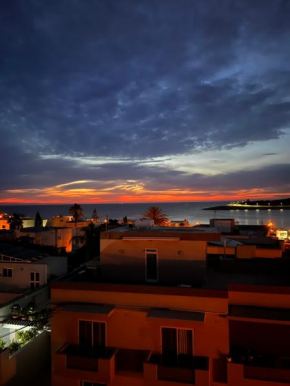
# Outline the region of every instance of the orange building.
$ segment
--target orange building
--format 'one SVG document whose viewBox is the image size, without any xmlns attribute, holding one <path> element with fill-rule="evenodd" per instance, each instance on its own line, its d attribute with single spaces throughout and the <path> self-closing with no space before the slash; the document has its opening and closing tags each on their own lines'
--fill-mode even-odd
<svg viewBox="0 0 290 386">
<path fill-rule="evenodd" d="M 230 286 L 228 291 L 156 286 L 97 283 L 89 268 L 86 275 L 82 272 L 67 281 L 52 283 L 51 290 L 52 302 L 58 305 L 58 310 L 52 320 L 52 386 L 93 386 L 99 385 L 118 386 L 129 385 L 182 386 L 188 385 L 207 386 L 283 386 L 290 385 L 290 288 L 278 287 L 245 286 L 241 285 Z"/>
<path fill-rule="evenodd" d="M 168 229 L 120 229 L 101 234 L 101 263 L 81 268 L 65 280 L 51 283 L 51 302 L 57 305 L 57 310 L 52 320 L 51 340 L 52 358 L 52 386 L 191 386 L 290 386 L 290 287 L 231 285 L 226 291 L 207 288 L 193 288 L 198 272 L 203 275 L 197 264 L 206 263 L 207 241 L 218 241 L 221 235 L 210 228 L 188 231 Z M 192 282 L 188 281 L 191 274 L 194 278 Z"/>
<path fill-rule="evenodd" d="M 229 352 L 228 337 L 228 322 L 225 317 L 228 309 L 227 293 L 223 291 L 201 290 L 189 288 L 170 288 L 162 287 L 92 283 L 86 282 L 58 282 L 52 284 L 51 293 L 52 302 L 61 306 L 52 320 L 52 384 L 82 386 L 103 384 L 112 386 L 116 385 L 169 385 L 180 386 L 186 384 L 195 384 L 199 386 L 212 385 L 214 372 L 217 379 L 226 379 L 226 356 Z"/>
</svg>

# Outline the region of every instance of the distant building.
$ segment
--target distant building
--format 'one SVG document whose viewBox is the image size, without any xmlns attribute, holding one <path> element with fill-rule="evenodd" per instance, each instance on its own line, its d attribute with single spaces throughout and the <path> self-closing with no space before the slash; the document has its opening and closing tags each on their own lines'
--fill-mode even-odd
<svg viewBox="0 0 290 386">
<path fill-rule="evenodd" d="M 32 289 L 33 290 L 41 287 L 47 283 L 50 277 L 56 277 L 67 273 L 67 258 L 62 256 L 42 256 L 39 251 L 18 247 L 12 244 L 0 244 L 0 304 L 16 297 L 28 289 Z"/>
<path fill-rule="evenodd" d="M 91 222 L 91 220 L 80 220 L 76 222 L 75 221 L 73 217 L 74 216 L 55 216 L 51 218 L 51 227 L 59 227 L 80 228 L 87 227 Z"/>
<path fill-rule="evenodd" d="M 85 244 L 85 240 L 84 231 L 82 228 L 73 228 L 67 227 L 59 228 L 55 227 L 47 228 L 37 228 L 26 228 L 19 230 L 15 230 L 15 237 L 19 239 L 27 238 L 31 244 L 47 246 L 51 246 L 59 250 L 63 250 L 63 249 L 67 252 L 71 252 L 80 248 Z"/>
</svg>

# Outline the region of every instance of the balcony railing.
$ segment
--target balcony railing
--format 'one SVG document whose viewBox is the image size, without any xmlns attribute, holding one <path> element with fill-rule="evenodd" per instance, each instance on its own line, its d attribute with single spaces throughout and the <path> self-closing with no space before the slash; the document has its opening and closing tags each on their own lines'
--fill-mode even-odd
<svg viewBox="0 0 290 386">
<path fill-rule="evenodd" d="M 123 349 L 119 349 L 116 355 L 116 373 L 122 374 L 127 373 L 137 373 L 142 374 L 143 372 L 143 363 L 147 360 L 150 353 L 150 351 L 142 350 Z"/>
<path fill-rule="evenodd" d="M 274 382 L 289 383 L 290 381 L 290 358 L 280 357 L 276 355 L 254 354 L 246 355 L 232 355 L 228 361 L 231 363 L 233 368 L 235 364 L 236 365 L 242 366 L 242 376 L 244 380 L 248 379 Z"/>
<path fill-rule="evenodd" d="M 87 349 L 74 345 L 65 345 L 54 355 L 53 359 L 54 363 L 53 367 L 56 374 L 67 377 L 76 377 L 93 379 L 91 381 L 102 382 L 109 382 L 113 379 L 115 372 L 115 356 L 118 349 L 110 347 L 100 348 L 91 348 Z"/>
<path fill-rule="evenodd" d="M 98 359 L 110 359 L 113 355 L 115 353 L 116 349 L 110 347 L 100 348 L 87 348 L 85 349 L 78 346 L 68 345 L 60 352 L 66 355 L 67 361 L 67 368 L 79 369 L 93 371 L 98 371 Z"/>
<path fill-rule="evenodd" d="M 155 365 L 157 369 L 157 380 L 164 381 L 172 381 L 181 383 L 192 384 L 199 384 L 201 378 L 204 378 L 204 382 L 201 384 L 207 384 L 209 366 L 207 357 L 189 356 L 172 356 L 166 357 L 159 354 L 153 353 L 145 364 L 150 365 Z"/>
</svg>

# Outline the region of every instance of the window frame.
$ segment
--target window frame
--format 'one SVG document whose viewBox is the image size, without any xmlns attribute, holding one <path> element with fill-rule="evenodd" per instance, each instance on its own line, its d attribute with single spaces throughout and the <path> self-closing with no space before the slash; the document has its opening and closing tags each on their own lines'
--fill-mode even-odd
<svg viewBox="0 0 290 386">
<path fill-rule="evenodd" d="M 13 272 L 13 268 L 3 268 L 2 271 L 2 277 L 7 279 L 12 278 L 14 277 Z M 11 272 L 11 276 L 9 275 L 4 275 L 4 271 L 6 270 L 7 272 Z"/>
<path fill-rule="evenodd" d="M 159 281 L 159 258 L 158 249 L 154 248 L 146 248 L 145 251 L 145 281 L 149 283 L 158 283 Z M 151 254 L 155 254 L 156 256 L 156 279 L 148 279 L 147 274 L 147 256 Z"/>
<path fill-rule="evenodd" d="M 93 344 L 94 339 L 93 332 L 93 323 L 104 323 L 105 325 L 105 347 L 107 347 L 107 321 L 100 320 L 84 319 L 78 319 L 77 328 L 78 344 L 80 347 L 80 322 L 91 322 L 92 324 L 91 329 L 92 327 L 92 347 L 94 347 Z M 90 382 L 85 380 L 84 380 L 84 382 Z"/>
<path fill-rule="evenodd" d="M 39 283 L 41 282 L 40 277 L 40 272 L 31 271 L 30 274 L 30 287 L 31 289 L 35 289 L 40 288 L 41 284 Z M 38 280 L 36 279 L 36 275 L 38 275 Z M 32 280 L 32 276 L 33 274 L 33 278 Z"/>
<path fill-rule="evenodd" d="M 179 354 L 178 334 L 178 330 L 181 330 L 192 331 L 192 356 L 196 355 L 195 354 L 195 344 L 194 333 L 194 329 L 192 328 L 182 328 L 174 326 L 160 326 L 160 334 L 161 352 L 162 356 L 163 354 L 163 348 L 162 333 L 162 329 L 164 328 L 175 329 L 176 331 L 176 338 L 177 356 L 181 355 L 183 354 Z"/>
</svg>

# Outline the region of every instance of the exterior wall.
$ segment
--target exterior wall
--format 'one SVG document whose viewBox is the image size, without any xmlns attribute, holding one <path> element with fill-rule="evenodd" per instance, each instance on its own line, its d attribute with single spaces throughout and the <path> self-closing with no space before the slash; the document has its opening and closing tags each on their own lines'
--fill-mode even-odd
<svg viewBox="0 0 290 386">
<path fill-rule="evenodd" d="M 13 360 L 15 364 L 15 374 L 6 385 L 7 386 L 32 385 L 35 384 L 48 385 L 44 372 L 48 371 L 50 363 L 50 338 L 47 332 L 45 331 L 35 338 L 29 343 L 13 355 L 9 361 Z M 40 383 L 35 382 L 38 374 L 42 375 Z"/>
<path fill-rule="evenodd" d="M 207 254 L 220 255 L 230 255 L 232 256 L 236 254 L 236 251 L 234 247 L 228 247 L 224 248 L 223 246 L 215 246 L 209 245 L 211 246 L 207 246 Z"/>
<path fill-rule="evenodd" d="M 229 305 L 244 305 L 256 307 L 283 308 L 289 308 L 290 300 L 290 292 L 288 288 L 282 287 L 275 287 L 257 286 L 251 285 L 247 286 L 239 285 L 229 285 Z"/>
<path fill-rule="evenodd" d="M 30 288 L 30 273 L 35 272 L 40 274 L 40 286 L 46 284 L 47 280 L 47 268 L 45 264 L 25 263 L 14 262 L 4 261 L 6 262 L 0 261 L 0 291 L 8 291 Z M 8 268 L 13 269 L 12 277 L 3 277 L 3 269 Z"/>
<path fill-rule="evenodd" d="M 247 258 L 251 258 L 255 257 L 255 253 L 256 247 L 255 245 L 238 245 L 236 248 L 236 256 L 237 258 L 241 258 L 245 259 Z"/>
<path fill-rule="evenodd" d="M 235 256 L 238 258 L 282 258 L 282 249 L 264 248 L 259 248 L 255 245 L 238 245 L 237 248 L 231 247 L 215 246 L 209 245 L 211 246 L 207 246 L 207 254 L 218 255 L 230 255 Z"/>
<path fill-rule="evenodd" d="M 63 228 L 61 227 L 72 228 L 80 228 L 87 227 L 91 222 L 90 220 L 80 221 L 79 220 L 76 224 L 72 216 L 65 216 L 63 217 L 57 216 L 51 218 L 51 227 L 58 227 Z"/>
<path fill-rule="evenodd" d="M 1 386 L 7 384 L 8 381 L 15 375 L 16 371 L 16 359 L 14 358 L 10 358 L 8 349 L 7 349 L 0 353 L 0 384 Z"/>
<path fill-rule="evenodd" d="M 141 293 L 141 286 L 134 286 L 129 291 L 128 286 L 100 285 L 103 290 L 98 291 L 81 289 L 70 290 L 67 283 L 61 289 L 63 283 L 54 282 L 52 286 L 51 295 L 51 301 L 55 303 L 84 302 L 82 303 L 108 304 L 115 305 L 114 310 L 108 315 L 103 315 L 87 312 L 70 312 L 60 309 L 52 319 L 52 385 L 78 385 L 77 379 L 82 379 L 82 372 L 76 373 L 75 379 L 67 379 L 57 374 L 57 352 L 65 344 L 78 345 L 78 320 L 105 321 L 107 330 L 107 346 L 121 349 L 142 350 L 161 354 L 162 349 L 161 342 L 161 327 L 169 327 L 193 330 L 193 349 L 194 355 L 210 357 L 210 363 L 228 353 L 228 321 L 223 315 L 227 308 L 227 297 L 212 297 L 212 292 L 172 288 L 172 294 L 164 288 L 160 290 L 152 288 L 152 294 L 149 287 L 142 288 L 145 292 Z M 183 320 L 148 317 L 147 315 L 151 308 L 156 308 L 160 307 L 181 310 L 202 311 L 206 312 L 204 321 Z M 117 373 L 108 386 L 123 385 L 144 385 L 143 374 L 126 373 L 128 374 Z M 124 288 L 124 292 L 117 291 L 120 287 Z M 171 385 L 171 383 L 163 382 L 164 386 Z M 214 374 L 210 370 L 211 378 Z M 78 283 L 80 287 L 82 283 Z"/>
<path fill-rule="evenodd" d="M 50 276 L 50 275 L 61 276 L 67 273 L 67 257 L 65 256 L 49 256 L 49 257 L 42 259 L 41 258 L 40 264 L 46 264 L 47 266 L 47 278 L 51 277 Z"/>
<path fill-rule="evenodd" d="M 9 230 L 10 228 L 10 224 L 8 223 L 8 219 L 0 219 L 0 229 L 2 229 Z"/>
<path fill-rule="evenodd" d="M 101 239 L 101 266 L 102 278 L 110 280 L 144 282 L 146 278 L 146 268 L 145 249 L 156 249 L 158 254 L 158 274 L 160 283 L 192 284 L 201 285 L 205 282 L 206 266 L 206 251 L 207 241 L 198 241 L 180 240 L 176 241 L 160 240 L 151 241 L 133 240 Z"/>
<path fill-rule="evenodd" d="M 255 257 L 258 258 L 282 258 L 282 249 L 272 249 L 260 248 L 256 248 L 255 253 Z"/>
<path fill-rule="evenodd" d="M 15 232 L 17 238 L 21 237 L 26 236 L 32 239 L 34 244 L 39 245 L 52 246 L 59 249 L 65 248 L 66 252 L 72 252 L 72 229 L 58 228 L 52 228 L 48 229 L 44 229 L 40 231 L 35 231 L 34 229 L 30 230 L 29 229 L 25 230 L 20 230 Z"/>
<path fill-rule="evenodd" d="M 35 225 L 35 219 L 23 219 L 22 227 L 24 228 L 28 228 L 36 226 Z M 45 227 L 46 227 L 46 226 L 48 222 L 48 220 L 47 219 L 43 219 L 42 222 L 42 226 Z"/>
</svg>

